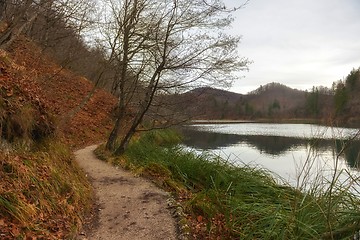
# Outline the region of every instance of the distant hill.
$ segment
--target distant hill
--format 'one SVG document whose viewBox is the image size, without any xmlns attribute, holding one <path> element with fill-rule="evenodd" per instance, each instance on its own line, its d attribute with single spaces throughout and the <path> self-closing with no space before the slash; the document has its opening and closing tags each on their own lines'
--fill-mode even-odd
<svg viewBox="0 0 360 240">
<path fill-rule="evenodd" d="M 305 112 L 304 108 L 306 101 L 307 92 L 291 88 L 282 84 L 278 83 L 269 83 L 251 92 L 247 96 L 247 103 L 249 107 L 253 109 L 253 116 L 260 117 L 281 117 L 292 118 L 303 117 Z"/>
<path fill-rule="evenodd" d="M 244 95 L 232 92 L 208 87 L 198 88 L 178 96 L 179 99 L 182 99 L 183 108 L 182 109 L 191 116 L 198 119 L 235 119 L 241 117 L 241 111 L 238 111 L 243 104 L 244 100 Z"/>
<path fill-rule="evenodd" d="M 287 118 L 303 117 L 305 110 L 304 108 L 306 100 L 307 92 L 293 89 L 278 83 L 270 83 L 255 90 L 245 95 L 224 90 L 207 87 L 203 88 L 198 88 L 177 96 L 179 98 L 183 99 L 185 111 L 194 118 L 199 119 L 242 119 L 265 118 L 278 118 L 282 117 Z M 196 101 L 192 101 L 191 99 L 196 99 Z"/>
</svg>

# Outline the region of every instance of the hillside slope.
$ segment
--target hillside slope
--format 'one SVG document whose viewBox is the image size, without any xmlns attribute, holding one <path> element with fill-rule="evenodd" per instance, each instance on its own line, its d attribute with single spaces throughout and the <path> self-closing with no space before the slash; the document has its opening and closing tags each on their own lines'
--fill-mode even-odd
<svg viewBox="0 0 360 240">
<path fill-rule="evenodd" d="M 101 90 L 97 90 L 84 107 L 68 122 L 62 120 L 67 114 L 81 103 L 84 98 L 93 88 L 92 84 L 85 79 L 77 76 L 55 64 L 50 58 L 42 55 L 40 49 L 33 43 L 26 39 L 19 39 L 8 52 L 0 50 L 0 227 L 0 239 L 68 239 L 73 237 L 81 226 L 85 215 L 91 208 L 92 191 L 85 175 L 76 165 L 70 147 L 76 148 L 105 139 L 108 131 L 111 127 L 111 113 L 115 100 L 111 95 Z"/>
<path fill-rule="evenodd" d="M 49 113 L 55 117 L 55 121 L 57 122 L 73 109 L 80 105 L 82 101 L 92 90 L 93 84 L 85 78 L 78 76 L 54 63 L 47 57 L 41 54 L 41 50 L 33 43 L 25 39 L 22 39 L 14 44 L 13 50 L 10 56 L 19 66 L 22 70 L 22 77 L 24 82 L 35 84 L 38 86 L 37 94 L 39 94 L 39 98 L 48 108 Z M 98 88 L 87 103 L 61 131 L 65 140 L 73 146 L 84 146 L 92 142 L 96 139 L 100 140 L 104 138 L 111 127 L 111 112 L 115 104 L 116 100 L 112 95 Z"/>
</svg>

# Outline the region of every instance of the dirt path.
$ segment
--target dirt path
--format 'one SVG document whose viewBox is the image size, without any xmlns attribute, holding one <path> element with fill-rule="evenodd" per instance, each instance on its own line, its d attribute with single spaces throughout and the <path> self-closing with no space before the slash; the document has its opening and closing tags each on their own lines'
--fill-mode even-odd
<svg viewBox="0 0 360 240">
<path fill-rule="evenodd" d="M 76 152 L 76 159 L 79 164 L 85 171 L 91 179 L 98 199 L 99 209 L 99 222 L 98 226 L 81 239 L 96 240 L 115 240 L 144 239 L 148 240 L 169 239 L 177 239 L 176 226 L 174 218 L 172 217 L 166 201 L 169 195 L 144 179 L 135 177 L 130 173 L 112 166 L 97 159 L 93 152 L 96 146 L 91 146 Z"/>
</svg>

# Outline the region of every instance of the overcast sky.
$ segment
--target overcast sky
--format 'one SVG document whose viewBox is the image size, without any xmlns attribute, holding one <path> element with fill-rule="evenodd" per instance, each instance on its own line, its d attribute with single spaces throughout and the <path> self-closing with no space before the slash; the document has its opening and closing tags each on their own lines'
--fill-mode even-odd
<svg viewBox="0 0 360 240">
<path fill-rule="evenodd" d="M 239 47 L 239 54 L 253 61 L 248 72 L 241 73 L 244 77 L 237 81 L 230 90 L 241 93 L 246 93 L 270 82 L 279 82 L 290 87 L 304 90 L 319 85 L 331 87 L 332 82 L 342 79 L 354 68 L 360 67 L 360 0 L 250 0 L 248 4 L 242 9 L 233 14 L 235 18 L 231 32 L 242 36 L 242 41 Z M 230 8 L 246 0 L 223 0 Z"/>
</svg>

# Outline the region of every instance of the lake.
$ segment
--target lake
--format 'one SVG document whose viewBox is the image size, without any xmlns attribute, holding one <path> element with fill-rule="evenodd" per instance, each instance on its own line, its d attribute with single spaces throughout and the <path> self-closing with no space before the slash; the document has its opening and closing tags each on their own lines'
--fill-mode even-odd
<svg viewBox="0 0 360 240">
<path fill-rule="evenodd" d="M 356 178 L 360 176 L 359 172 L 360 156 L 360 142 L 357 136 L 359 130 L 350 128 L 334 128 L 311 124 L 284 124 L 262 123 L 228 123 L 224 124 L 196 124 L 187 126 L 182 130 L 185 137 L 184 144 L 186 147 L 200 151 L 209 151 L 223 158 L 236 165 L 250 165 L 268 169 L 276 177 L 294 186 L 303 187 L 316 181 L 329 181 L 333 175 L 335 168 L 341 182 L 354 182 L 348 176 L 347 172 Z"/>
</svg>

